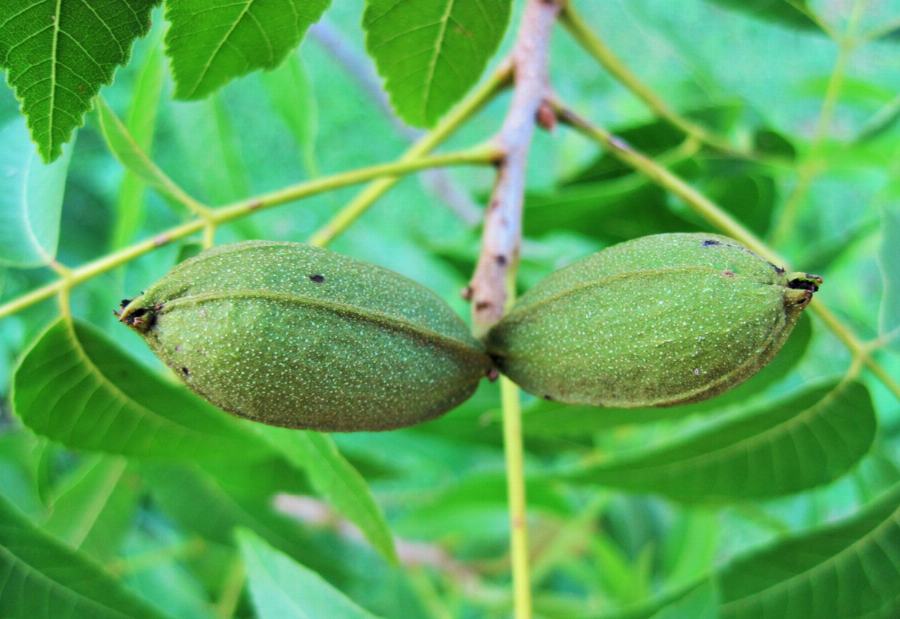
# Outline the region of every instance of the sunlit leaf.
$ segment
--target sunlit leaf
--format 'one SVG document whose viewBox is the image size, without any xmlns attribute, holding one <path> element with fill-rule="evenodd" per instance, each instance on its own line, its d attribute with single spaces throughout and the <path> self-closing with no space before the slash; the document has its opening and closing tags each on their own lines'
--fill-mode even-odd
<svg viewBox="0 0 900 619">
<path fill-rule="evenodd" d="M 340 452 L 328 434 L 306 431 L 299 431 L 270 427 L 258 427 L 261 434 L 291 462 L 305 471 L 317 493 L 345 517 L 358 526 L 366 538 L 380 554 L 391 561 L 397 561 L 393 537 L 381 511 L 374 499 L 365 480 L 353 466 Z"/>
<path fill-rule="evenodd" d="M 731 420 L 716 424 L 692 436 L 633 455 L 617 458 L 607 463 L 589 465 L 566 476 L 571 479 L 637 491 L 659 493 L 682 501 L 739 500 L 785 495 L 826 483 L 845 473 L 868 451 L 874 437 L 877 421 L 868 392 L 860 383 L 840 383 L 811 388 L 795 396 L 762 407 Z"/>
<path fill-rule="evenodd" d="M 849 519 L 783 540 L 771 546 L 733 561 L 718 573 L 721 619 L 831 619 L 837 617 L 891 619 L 900 605 L 897 584 L 900 580 L 900 486 L 896 486 L 877 501 Z"/>
<path fill-rule="evenodd" d="M 238 541 L 246 569 L 251 596 L 258 619 L 280 619 L 284 617 L 308 618 L 327 617 L 335 619 L 375 619 L 372 614 L 357 605 L 317 574 L 274 549 L 256 535 L 246 529 L 238 532 Z"/>
<path fill-rule="evenodd" d="M 126 63 L 133 40 L 146 33 L 150 25 L 150 11 L 160 0 L 103 0 L 88 2 L 80 0 L 37 0 L 26 3 L 7 1 L 0 4 L 0 65 L 8 71 L 7 78 L 20 100 L 32 137 L 45 161 L 55 160 L 60 154 L 62 144 L 69 140 L 73 130 L 80 125 L 101 85 L 111 83 L 116 66 Z"/>
<path fill-rule="evenodd" d="M 718 593 L 714 582 L 706 580 L 679 599 L 667 605 L 652 615 L 651 619 L 709 619 L 719 619 Z"/>
<path fill-rule="evenodd" d="M 298 45 L 308 27 L 319 19 L 331 0 L 178 0 L 167 4 L 166 17 L 172 25 L 166 37 L 167 52 L 171 59 L 176 85 L 176 97 L 184 99 L 196 99 L 201 98 L 236 77 L 258 69 L 271 69 L 277 67 L 289 52 Z"/>
<path fill-rule="evenodd" d="M 247 431 L 245 424 L 212 407 L 183 388 L 164 380 L 123 353 L 104 336 L 89 326 L 62 318 L 49 327 L 24 356 L 15 372 L 12 399 L 15 411 L 25 424 L 35 432 L 74 448 L 141 457 L 194 459 L 203 458 L 226 458 L 233 452 L 251 459 L 269 451 L 253 432 Z"/>
<path fill-rule="evenodd" d="M 0 615 L 9 619 L 57 619 L 61 617 L 100 619 L 123 619 L 127 617 L 140 617 L 148 619 L 162 619 L 164 615 L 140 600 L 103 571 L 101 567 L 78 553 L 71 550 L 38 529 L 0 497 L 0 575 Z"/>
<path fill-rule="evenodd" d="M 363 22 L 367 34 L 366 48 L 375 61 L 395 109 L 404 120 L 416 126 L 431 126 L 474 85 L 502 38 L 509 18 L 511 1 L 507 0 L 421 0 L 415 2 L 397 2 L 393 0 L 368 0 Z"/>
<path fill-rule="evenodd" d="M 63 156 L 51 164 L 43 163 L 31 142 L 23 119 L 15 117 L 0 129 L 0 264 L 21 267 L 45 265 L 51 262 L 56 255 L 65 185 L 72 152 L 71 144 L 63 150 Z"/>
</svg>

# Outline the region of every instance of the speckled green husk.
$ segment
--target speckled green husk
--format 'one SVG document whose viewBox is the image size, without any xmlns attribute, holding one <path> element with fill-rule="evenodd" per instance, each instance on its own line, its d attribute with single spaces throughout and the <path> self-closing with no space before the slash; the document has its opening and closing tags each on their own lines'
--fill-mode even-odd
<svg viewBox="0 0 900 619">
<path fill-rule="evenodd" d="M 468 398 L 491 365 L 480 344 L 470 335 L 465 325 L 437 295 L 399 274 L 328 251 L 303 244 L 254 241 L 216 247 L 184 262 L 123 308 L 120 319 L 140 332 L 157 355 L 182 378 L 189 387 L 219 407 L 243 417 L 278 426 L 333 431 L 383 430 L 416 424 L 442 414 Z"/>
<path fill-rule="evenodd" d="M 564 402 L 614 407 L 666 406 L 709 398 L 739 384 L 765 366 L 782 346 L 822 278 L 804 273 L 789 274 L 723 235 L 699 234 L 655 234 L 617 245 L 581 260 L 547 277 L 520 299 L 513 309 L 488 335 L 486 346 L 500 369 L 529 393 Z"/>
</svg>

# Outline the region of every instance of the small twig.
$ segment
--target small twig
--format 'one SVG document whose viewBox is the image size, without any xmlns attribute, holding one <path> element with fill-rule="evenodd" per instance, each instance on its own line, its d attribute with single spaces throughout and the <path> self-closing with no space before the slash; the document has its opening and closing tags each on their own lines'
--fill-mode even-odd
<svg viewBox="0 0 900 619">
<path fill-rule="evenodd" d="M 515 79 L 512 100 L 504 122 L 494 141 L 502 152 L 503 158 L 498 162 L 496 183 L 486 209 L 481 252 L 475 272 L 466 291 L 466 296 L 472 300 L 474 326 L 477 334 L 482 334 L 502 317 L 506 303 L 506 274 L 518 262 L 521 238 L 521 223 L 527 161 L 537 116 L 542 104 L 549 95 L 548 61 L 550 37 L 560 6 L 556 1 L 530 0 L 525 8 L 517 40 L 511 58 Z"/>
</svg>

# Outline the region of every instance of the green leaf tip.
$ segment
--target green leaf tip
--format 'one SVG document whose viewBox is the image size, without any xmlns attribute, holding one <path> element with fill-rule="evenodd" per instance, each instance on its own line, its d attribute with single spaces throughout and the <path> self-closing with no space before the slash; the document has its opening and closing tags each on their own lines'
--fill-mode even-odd
<svg viewBox="0 0 900 619">
<path fill-rule="evenodd" d="M 366 49 L 375 61 L 396 112 L 404 121 L 417 126 L 431 126 L 473 86 L 502 39 L 509 19 L 511 4 L 510 0 L 424 0 L 406 3 L 393 0 L 367 0 L 363 23 L 366 34 Z"/>
<path fill-rule="evenodd" d="M 32 138 L 45 162 L 51 162 L 60 156 L 62 145 L 69 140 L 74 129 L 81 126 L 101 86 L 112 82 L 115 68 L 128 62 L 132 41 L 148 32 L 150 25 L 150 12 L 161 0 L 100 0 L 88 2 L 71 0 L 38 0 L 23 7 L 19 2 L 0 3 L 0 64 L 7 72 L 7 80 L 20 102 L 21 111 L 25 115 Z"/>
<path fill-rule="evenodd" d="M 167 3 L 166 18 L 172 25 L 166 37 L 166 49 L 171 61 L 176 85 L 175 96 L 180 99 L 201 99 L 234 78 L 259 69 L 274 69 L 299 44 L 309 26 L 318 20 L 329 5 L 331 0 L 180 0 Z"/>
</svg>

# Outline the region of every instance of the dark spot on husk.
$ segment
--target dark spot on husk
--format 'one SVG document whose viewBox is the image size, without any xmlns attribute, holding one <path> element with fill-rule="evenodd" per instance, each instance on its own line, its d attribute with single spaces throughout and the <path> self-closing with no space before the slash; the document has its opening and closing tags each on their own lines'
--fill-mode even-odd
<svg viewBox="0 0 900 619">
<path fill-rule="evenodd" d="M 131 303 L 131 299 L 124 298 L 126 299 L 121 299 L 119 305 L 120 308 L 124 308 L 129 304 Z"/>
<path fill-rule="evenodd" d="M 475 308 L 478 312 L 479 311 L 489 308 L 493 304 L 489 301 L 479 301 L 475 303 Z"/>
<path fill-rule="evenodd" d="M 785 273 L 785 269 L 777 266 L 770 262 L 768 263 L 778 275 L 781 275 Z"/>
<path fill-rule="evenodd" d="M 325 277 L 323 275 L 319 274 L 313 274 L 308 276 L 308 277 L 312 282 L 317 283 L 322 283 L 325 281 Z"/>
<path fill-rule="evenodd" d="M 554 399 L 551 395 L 547 394 L 545 394 L 544 396 L 543 394 L 543 399 L 549 401 L 553 401 Z"/>
<path fill-rule="evenodd" d="M 156 323 L 156 313 L 161 307 L 161 305 L 154 307 L 152 310 L 147 308 L 138 308 L 126 316 L 123 320 L 123 322 L 139 331 L 146 332 L 153 328 Z"/>
<path fill-rule="evenodd" d="M 719 241 L 711 239 L 707 239 L 702 242 L 702 245 L 705 247 L 713 246 L 722 244 Z"/>
<path fill-rule="evenodd" d="M 472 286 L 465 286 L 460 293 L 462 298 L 467 301 L 471 301 L 474 291 Z"/>
<path fill-rule="evenodd" d="M 493 382 L 497 380 L 499 376 L 499 371 L 495 368 L 492 367 L 486 371 L 486 376 L 489 381 Z"/>
<path fill-rule="evenodd" d="M 190 372 L 188 368 L 183 366 L 179 369 L 181 369 L 181 372 L 184 377 L 188 377 L 190 376 Z"/>
<path fill-rule="evenodd" d="M 503 266 L 507 264 L 507 260 L 506 256 L 502 254 L 499 254 L 495 256 L 495 260 L 497 264 Z"/>
<path fill-rule="evenodd" d="M 730 278 L 735 276 L 734 272 L 728 269 L 727 269 L 722 272 L 723 276 L 728 277 Z"/>
</svg>

